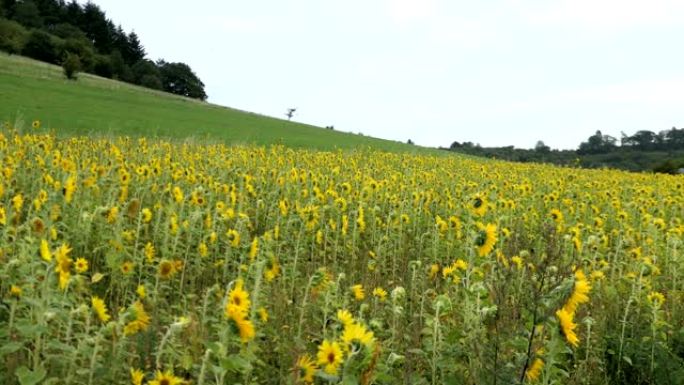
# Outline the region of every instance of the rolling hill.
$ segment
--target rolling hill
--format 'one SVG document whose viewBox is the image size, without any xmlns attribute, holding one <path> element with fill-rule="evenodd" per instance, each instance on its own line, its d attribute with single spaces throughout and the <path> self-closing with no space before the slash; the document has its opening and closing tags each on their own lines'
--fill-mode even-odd
<svg viewBox="0 0 684 385">
<path fill-rule="evenodd" d="M 84 73 L 80 73 L 77 81 L 66 80 L 60 67 L 22 57 L 0 53 L 0 121 L 8 121 L 19 126 L 29 126 L 32 120 L 41 120 L 43 126 L 53 130 L 59 135 L 121 135 L 172 138 L 190 138 L 238 144 L 254 144 L 259 145 L 280 144 L 296 148 L 310 148 L 323 150 L 359 148 L 371 147 L 378 150 L 439 153 L 438 151 L 386 140 L 331 130 L 251 113 L 152 90 Z"/>
</svg>

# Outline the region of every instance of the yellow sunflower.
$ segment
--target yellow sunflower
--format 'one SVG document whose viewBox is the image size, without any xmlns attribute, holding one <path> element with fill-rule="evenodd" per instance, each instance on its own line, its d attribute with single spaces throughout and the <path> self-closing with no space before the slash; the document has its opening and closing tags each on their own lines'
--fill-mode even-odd
<svg viewBox="0 0 684 385">
<path fill-rule="evenodd" d="M 317 364 L 324 366 L 324 370 L 327 374 L 336 375 L 338 370 L 339 365 L 343 362 L 342 350 L 338 342 L 331 342 L 326 339 L 322 343 L 318 348 L 317 357 Z"/>
<path fill-rule="evenodd" d="M 314 375 L 317 368 L 311 357 L 307 353 L 299 358 L 296 364 L 297 370 L 297 375 L 299 380 L 305 383 L 313 383 L 314 379 Z"/>
<path fill-rule="evenodd" d="M 497 226 L 494 224 L 490 224 L 484 225 L 478 222 L 477 224 L 478 230 L 477 237 L 475 242 L 477 247 L 479 256 L 485 256 L 492 251 L 497 240 Z"/>
</svg>

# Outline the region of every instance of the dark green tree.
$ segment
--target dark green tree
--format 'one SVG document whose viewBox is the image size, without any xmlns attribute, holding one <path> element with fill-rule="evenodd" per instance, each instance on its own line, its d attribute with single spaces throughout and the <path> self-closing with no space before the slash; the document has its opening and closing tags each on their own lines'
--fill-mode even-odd
<svg viewBox="0 0 684 385">
<path fill-rule="evenodd" d="M 60 60 L 60 54 L 58 45 L 55 38 L 49 34 L 41 30 L 33 30 L 29 35 L 25 44 L 21 52 L 24 55 L 39 60 L 54 64 L 58 64 Z"/>
<path fill-rule="evenodd" d="M 107 78 L 113 78 L 113 67 L 111 63 L 110 57 L 105 55 L 95 55 L 94 63 L 93 67 L 93 71 L 96 75 Z"/>
<path fill-rule="evenodd" d="M 37 6 L 32 0 L 26 0 L 17 3 L 15 7 L 14 12 L 13 19 L 28 28 L 41 28 L 43 25 L 43 19 Z"/>
<path fill-rule="evenodd" d="M 25 28 L 18 23 L 17 22 L 5 19 L 0 19 L 0 50 L 4 51 L 10 54 L 15 54 L 20 53 L 24 45 L 24 42 L 28 34 Z"/>
<path fill-rule="evenodd" d="M 67 53 L 65 59 L 62 64 L 63 71 L 67 79 L 72 80 L 77 80 L 77 74 L 81 68 L 81 62 L 78 55 L 71 53 Z"/>
<path fill-rule="evenodd" d="M 132 72 L 129 66 L 125 62 L 122 55 L 118 50 L 114 50 L 110 55 L 110 61 L 112 69 L 112 77 L 115 79 L 127 82 L 133 82 L 134 77 Z"/>
<path fill-rule="evenodd" d="M 160 71 L 162 84 L 165 91 L 179 95 L 202 100 L 206 100 L 207 96 L 204 90 L 204 85 L 202 82 L 186 63 L 170 63 L 160 60 L 157 64 Z"/>
<path fill-rule="evenodd" d="M 95 54 L 92 45 L 86 40 L 70 38 L 64 41 L 62 47 L 63 57 L 70 53 L 78 56 L 80 63 L 79 71 L 81 70 L 92 71 L 95 64 Z"/>
<path fill-rule="evenodd" d="M 134 82 L 145 87 L 156 89 L 163 89 L 160 72 L 155 63 L 147 59 L 143 59 L 134 64 L 131 69 L 134 77 Z"/>
<path fill-rule="evenodd" d="M 106 17 L 104 12 L 96 5 L 89 2 L 83 7 L 83 11 L 79 21 L 79 26 L 92 41 L 95 47 L 99 53 L 108 53 L 112 51 L 114 41 L 115 26 Z"/>
</svg>

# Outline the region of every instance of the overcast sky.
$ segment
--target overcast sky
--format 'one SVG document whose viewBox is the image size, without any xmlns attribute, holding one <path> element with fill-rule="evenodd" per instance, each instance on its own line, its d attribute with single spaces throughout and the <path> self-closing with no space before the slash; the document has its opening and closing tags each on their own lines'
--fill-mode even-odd
<svg viewBox="0 0 684 385">
<path fill-rule="evenodd" d="M 512 145 L 532 148 L 538 139 L 555 148 L 573 148 L 598 129 L 615 136 L 643 129 L 658 131 L 684 125 L 684 0 L 503 0 L 476 1 L 446 0 L 203 0 L 185 1 L 95 0 L 115 23 L 120 23 L 126 31 L 137 32 L 150 58 L 186 62 L 205 83 L 210 102 L 282 118 L 288 107 L 298 107 L 294 120 L 321 126 L 334 125 L 335 129 L 402 141 L 409 139 L 424 146 L 448 146 L 454 141 L 470 141 L 487 146 Z"/>
</svg>

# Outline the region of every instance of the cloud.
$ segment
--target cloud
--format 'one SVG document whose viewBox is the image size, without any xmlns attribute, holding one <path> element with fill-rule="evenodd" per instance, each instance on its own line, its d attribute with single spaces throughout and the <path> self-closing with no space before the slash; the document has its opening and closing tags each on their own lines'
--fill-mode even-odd
<svg viewBox="0 0 684 385">
<path fill-rule="evenodd" d="M 264 28 L 270 24 L 253 18 L 243 18 L 227 16 L 217 16 L 211 17 L 206 17 L 202 24 L 208 24 L 213 26 L 217 30 L 225 32 L 252 32 L 263 31 Z"/>
<path fill-rule="evenodd" d="M 565 0 L 551 2 L 545 7 L 531 7 L 529 1 L 512 1 L 529 21 L 536 24 L 561 26 L 578 27 L 594 31 L 617 32 L 639 27 L 650 27 L 668 25 L 680 23 L 684 15 L 684 2 L 677 0 Z"/>
<path fill-rule="evenodd" d="M 387 5 L 390 18 L 397 24 L 403 26 L 407 26 L 417 22 L 421 22 L 432 18 L 437 15 L 437 4 L 436 0 L 387 0 Z"/>
</svg>

